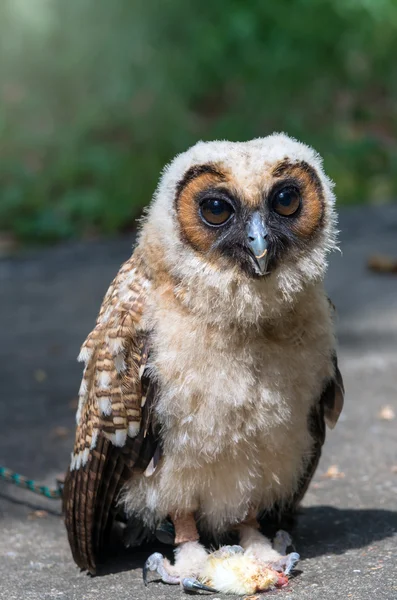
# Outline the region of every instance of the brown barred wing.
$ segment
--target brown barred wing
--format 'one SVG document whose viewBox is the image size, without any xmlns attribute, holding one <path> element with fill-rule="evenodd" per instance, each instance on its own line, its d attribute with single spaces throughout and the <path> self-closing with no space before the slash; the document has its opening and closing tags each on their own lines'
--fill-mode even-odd
<svg viewBox="0 0 397 600">
<path fill-rule="evenodd" d="M 82 347 L 80 357 L 85 363 L 83 379 L 79 394 L 76 435 L 71 464 L 66 478 L 63 495 L 65 522 L 73 557 L 78 566 L 92 573 L 96 572 L 97 561 L 106 541 L 111 525 L 117 498 L 123 485 L 135 470 L 145 470 L 153 457 L 159 453 L 156 433 L 152 420 L 152 411 L 156 396 L 154 383 L 150 381 L 147 369 L 150 344 L 150 334 L 140 328 L 145 306 L 145 297 L 150 289 L 149 283 L 142 275 L 133 256 L 122 268 L 106 294 L 95 328 Z"/>
<path fill-rule="evenodd" d="M 98 435 L 96 447 L 90 452 L 87 462 L 78 469 L 68 471 L 65 482 L 63 496 L 63 503 L 67 533 L 74 560 L 80 568 L 95 574 L 98 562 L 106 547 L 116 510 L 116 501 L 124 483 L 137 471 L 143 472 L 152 460 L 160 451 L 158 437 L 150 417 L 152 406 L 148 400 L 143 409 L 142 417 L 146 424 L 146 430 L 142 427 L 135 439 L 128 438 L 125 445 L 121 448 L 113 445 L 102 432 Z M 155 399 L 155 393 L 150 398 Z"/>
</svg>

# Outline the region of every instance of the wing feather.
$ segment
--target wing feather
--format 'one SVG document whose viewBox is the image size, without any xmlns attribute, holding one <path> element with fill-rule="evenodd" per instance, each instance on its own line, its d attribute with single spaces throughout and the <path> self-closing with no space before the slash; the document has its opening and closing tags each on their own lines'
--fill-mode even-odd
<svg viewBox="0 0 397 600">
<path fill-rule="evenodd" d="M 146 368 L 150 351 L 150 333 L 142 327 L 142 317 L 145 307 L 145 301 L 150 285 L 143 273 L 138 260 L 134 256 L 121 267 L 105 296 L 94 330 L 90 333 L 82 347 L 79 357 L 85 364 L 82 383 L 80 389 L 75 444 L 70 467 L 65 481 L 64 492 L 65 523 L 74 560 L 83 569 L 95 574 L 98 558 L 105 543 L 112 522 L 115 505 L 122 486 L 135 469 L 145 470 L 159 446 L 155 428 L 152 422 L 152 410 L 155 399 L 155 384 L 151 382 Z"/>
<path fill-rule="evenodd" d="M 334 428 L 338 420 L 344 405 L 344 395 L 345 393 L 343 381 L 338 365 L 336 353 L 333 358 L 335 373 L 332 383 L 333 385 L 328 387 L 327 392 L 323 397 L 324 411 L 324 416 L 326 424 L 332 429 Z"/>
</svg>

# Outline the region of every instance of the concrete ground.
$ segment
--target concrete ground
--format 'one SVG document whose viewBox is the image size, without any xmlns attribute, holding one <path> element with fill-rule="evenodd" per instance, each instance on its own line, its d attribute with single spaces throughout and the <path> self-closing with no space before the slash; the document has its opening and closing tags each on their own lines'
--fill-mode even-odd
<svg viewBox="0 0 397 600">
<path fill-rule="evenodd" d="M 310 599 L 383 600 L 397 598 L 397 435 L 393 409 L 397 415 L 397 276 L 371 273 L 366 268 L 367 257 L 374 253 L 397 255 L 397 206 L 343 210 L 341 216 L 343 256 L 336 254 L 332 257 L 327 286 L 339 313 L 339 359 L 347 391 L 345 409 L 336 429 L 329 433 L 320 466 L 304 501 L 302 513 L 294 536 L 297 549 L 301 554 L 300 572 L 287 589 L 268 594 L 269 598 L 278 595 L 285 600 Z M 58 473 L 65 470 L 72 444 L 76 399 L 81 369 L 75 360 L 80 344 L 93 324 L 101 298 L 121 262 L 129 255 L 131 240 L 123 238 L 109 241 L 75 243 L 0 261 L 0 463 L 49 485 Z M 0 481 L 0 599 L 135 600 L 183 598 L 180 589 L 153 582 L 146 591 L 141 580 L 141 569 L 146 552 L 133 558 L 127 556 L 112 563 L 104 576 L 92 578 L 80 572 L 72 562 L 61 517 L 59 501 L 49 501 Z"/>
</svg>

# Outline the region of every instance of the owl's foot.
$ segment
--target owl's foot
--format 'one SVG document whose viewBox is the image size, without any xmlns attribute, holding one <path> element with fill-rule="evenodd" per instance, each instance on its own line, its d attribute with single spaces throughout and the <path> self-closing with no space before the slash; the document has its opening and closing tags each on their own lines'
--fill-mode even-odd
<svg viewBox="0 0 397 600">
<path fill-rule="evenodd" d="M 166 560 L 161 553 L 155 552 L 147 559 L 143 568 L 143 581 L 146 588 L 148 584 L 148 572 L 154 572 L 158 574 L 164 583 L 173 584 L 180 584 L 180 577 L 174 576 L 167 571 L 165 564 Z"/>
<path fill-rule="evenodd" d="M 208 555 L 204 548 L 197 542 L 187 542 L 182 544 L 177 548 L 175 564 L 171 565 L 169 561 L 161 554 L 157 552 L 151 555 L 147 560 L 143 569 L 143 580 L 146 587 L 148 584 L 148 572 L 156 572 L 164 583 L 176 585 L 180 584 L 185 591 L 202 591 L 215 592 L 216 590 L 198 581 L 196 577 L 201 572 L 202 566 L 205 562 Z"/>
<path fill-rule="evenodd" d="M 300 558 L 299 554 L 296 552 L 287 553 L 287 549 L 292 545 L 292 540 L 289 534 L 283 530 L 279 530 L 274 538 L 273 543 L 256 529 L 252 527 L 241 526 L 240 531 L 240 540 L 246 555 L 251 556 L 275 570 L 287 576 L 292 572 Z"/>
<path fill-rule="evenodd" d="M 272 568 L 277 571 L 282 573 L 286 576 L 290 575 L 290 574 L 300 559 L 300 554 L 293 552 L 283 557 L 278 561 L 272 564 Z"/>
<path fill-rule="evenodd" d="M 275 570 L 281 572 L 288 577 L 300 559 L 300 555 L 296 551 L 287 554 L 287 548 L 293 546 L 291 537 L 285 530 L 279 530 L 276 535 L 273 541 L 273 549 L 277 551 L 282 557 L 272 565 Z"/>
<path fill-rule="evenodd" d="M 159 553 L 152 554 L 145 563 L 143 574 L 144 582 L 147 586 L 147 576 L 149 571 L 157 573 L 163 582 L 170 584 L 180 584 L 185 591 L 194 592 L 201 591 L 231 593 L 248 595 L 267 590 L 274 587 L 284 587 L 288 582 L 288 575 L 295 565 L 299 556 L 295 552 L 282 557 L 277 551 L 270 547 L 272 554 L 262 552 L 262 560 L 259 555 L 258 549 L 251 544 L 246 550 L 241 546 L 224 546 L 209 555 L 202 546 L 196 542 L 189 542 L 181 545 L 176 551 L 175 565 L 171 565 L 168 560 Z"/>
<path fill-rule="evenodd" d="M 175 564 L 173 565 L 159 553 L 152 554 L 146 562 L 143 571 L 143 579 L 146 586 L 148 573 L 153 572 L 157 573 L 163 582 L 170 584 L 180 584 L 184 590 L 191 592 L 200 591 L 232 593 L 246 595 L 264 591 L 274 587 L 283 587 L 288 584 L 288 576 L 295 566 L 299 559 L 299 555 L 295 552 L 287 554 L 287 550 L 291 543 L 291 538 L 285 531 L 278 531 L 273 544 L 255 528 L 243 525 L 240 529 L 241 546 L 224 546 L 209 555 L 204 547 L 196 541 L 180 543 L 175 552 Z"/>
</svg>

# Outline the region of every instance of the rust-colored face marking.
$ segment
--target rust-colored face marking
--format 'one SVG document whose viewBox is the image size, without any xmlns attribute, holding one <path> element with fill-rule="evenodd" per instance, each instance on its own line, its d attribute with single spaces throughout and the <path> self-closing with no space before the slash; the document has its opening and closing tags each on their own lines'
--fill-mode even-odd
<svg viewBox="0 0 397 600">
<path fill-rule="evenodd" d="M 225 170 L 224 166 L 214 163 L 195 166 L 188 170 L 177 186 L 175 206 L 181 236 L 195 251 L 206 256 L 206 260 L 220 266 L 219 259 L 224 257 L 232 264 L 237 263 L 250 274 L 253 267 L 247 247 L 247 224 L 256 210 L 269 228 L 269 248 L 258 250 L 256 259 L 261 261 L 268 252 L 269 262 L 278 260 L 288 244 L 310 241 L 321 228 L 325 207 L 324 194 L 320 180 L 314 168 L 305 162 L 294 162 L 284 159 L 270 169 L 264 165 L 262 174 L 254 172 L 250 177 L 250 171 L 239 168 L 236 173 Z M 221 203 L 226 201 L 226 207 Z"/>
<path fill-rule="evenodd" d="M 285 178 L 286 184 L 296 184 L 300 190 L 302 201 L 301 208 L 298 216 L 291 223 L 291 229 L 297 235 L 303 238 L 311 238 L 320 226 L 323 219 L 325 202 L 323 189 L 319 178 L 314 168 L 307 163 L 303 161 L 296 163 L 291 163 L 287 158 L 276 165 L 272 172 L 273 177 L 277 180 Z"/>
<path fill-rule="evenodd" d="M 200 252 L 207 253 L 216 239 L 217 233 L 216 229 L 212 229 L 204 224 L 199 213 L 199 206 L 198 197 L 206 190 L 214 190 L 227 180 L 226 175 L 214 165 L 200 165 L 189 170 L 177 188 L 176 209 L 183 237 L 188 241 L 193 248 Z"/>
</svg>

